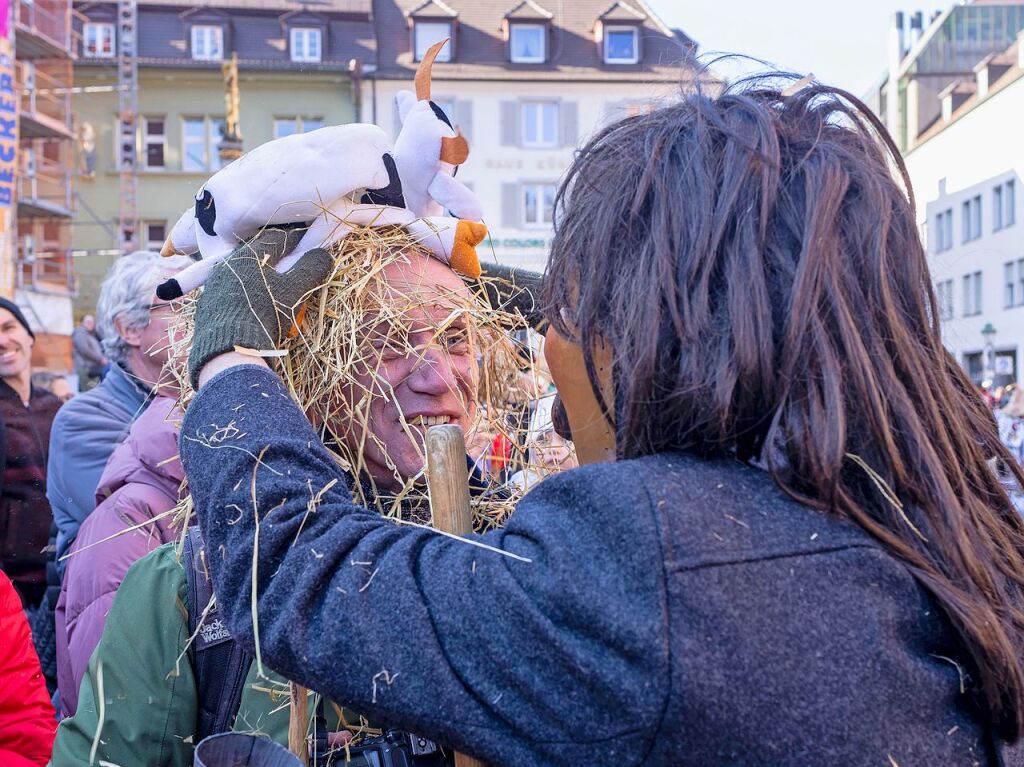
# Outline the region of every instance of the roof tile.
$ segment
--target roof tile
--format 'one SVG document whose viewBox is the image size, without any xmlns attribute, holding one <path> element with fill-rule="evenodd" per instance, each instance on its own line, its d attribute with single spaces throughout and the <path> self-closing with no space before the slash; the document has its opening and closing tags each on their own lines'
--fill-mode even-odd
<svg viewBox="0 0 1024 767">
<path fill-rule="evenodd" d="M 552 19 L 554 14 L 531 0 L 523 0 L 505 13 L 505 17 L 509 19 L 534 20 L 548 20 Z"/>
</svg>

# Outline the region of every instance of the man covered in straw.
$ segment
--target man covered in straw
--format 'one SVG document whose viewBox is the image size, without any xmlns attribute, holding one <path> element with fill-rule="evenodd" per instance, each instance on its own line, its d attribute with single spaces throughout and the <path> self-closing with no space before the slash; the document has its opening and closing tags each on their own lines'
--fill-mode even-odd
<svg viewBox="0 0 1024 767">
<path fill-rule="evenodd" d="M 429 521 L 422 477 L 424 431 L 433 424 L 456 423 L 468 433 L 503 425 L 502 408 L 519 370 L 505 331 L 522 325 L 521 316 L 492 308 L 488 297 L 498 297 L 494 284 L 468 283 L 421 247 L 402 228 L 361 229 L 330 250 L 313 254 L 331 274 L 317 300 L 309 303 L 303 323 L 286 344 L 283 372 L 289 390 L 352 481 L 353 494 L 360 502 L 386 514 L 416 524 Z M 114 764 L 142 763 L 164 767 L 192 764 L 193 743 L 222 729 L 257 732 L 286 743 L 289 718 L 286 681 L 247 653 L 235 687 L 229 681 L 212 690 L 203 656 L 211 625 L 226 636 L 214 606 L 195 630 L 197 605 L 189 604 L 192 582 L 174 544 L 156 550 L 132 567 L 118 593 L 80 691 L 78 713 L 61 724 L 54 752 L 54 765 L 87 763 L 92 756 Z M 362 752 L 380 747 L 380 726 L 318 699 L 312 701 L 311 743 L 337 748 L 345 745 L 355 765 L 376 763 Z M 484 480 L 476 478 L 474 508 L 479 529 L 498 524 L 512 503 L 504 494 L 483 494 Z M 200 438 L 228 449 L 250 412 L 241 407 L 230 423 L 213 425 Z M 262 235 L 257 248 L 276 258 L 296 242 L 300 230 L 276 230 Z M 371 589 L 377 573 L 373 561 L 345 560 L 355 577 L 353 593 Z M 176 342 L 184 354 L 192 344 L 192 320 L 187 306 Z M 449 757 L 429 743 L 415 765 L 449 764 Z M 323 489 L 310 485 L 303 489 L 311 517 L 316 517 Z M 391 731 L 391 739 L 412 748 L 412 738 Z M 310 551 L 310 556 L 344 557 L 344 552 Z M 211 726 L 208 719 L 219 719 L 228 725 Z M 238 506 L 236 514 L 253 513 Z"/>
</svg>

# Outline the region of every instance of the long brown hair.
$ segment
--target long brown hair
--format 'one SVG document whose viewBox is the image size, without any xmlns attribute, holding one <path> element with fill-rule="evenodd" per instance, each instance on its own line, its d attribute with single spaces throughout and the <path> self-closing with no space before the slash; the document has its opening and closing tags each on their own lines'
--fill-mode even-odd
<svg viewBox="0 0 1024 767">
<path fill-rule="evenodd" d="M 816 84 L 783 96 L 779 76 L 744 81 L 715 97 L 696 92 L 676 104 L 606 127 L 580 152 L 556 199 L 556 234 L 546 279 L 545 308 L 556 330 L 582 344 L 595 393 L 600 398 L 591 350 L 601 341 L 613 349 L 615 402 L 605 405 L 615 425 L 617 454 L 623 459 L 671 450 L 765 460 L 778 485 L 800 502 L 853 521 L 883 544 L 940 603 L 971 654 L 971 685 L 1003 738 L 1016 740 L 1024 723 L 1024 526 L 987 459 L 1001 457 L 1021 484 L 1024 476 L 1000 442 L 993 421 L 966 375 L 943 346 L 932 284 L 917 228 L 908 175 L 898 151 L 872 112 L 846 92 Z"/>
</svg>

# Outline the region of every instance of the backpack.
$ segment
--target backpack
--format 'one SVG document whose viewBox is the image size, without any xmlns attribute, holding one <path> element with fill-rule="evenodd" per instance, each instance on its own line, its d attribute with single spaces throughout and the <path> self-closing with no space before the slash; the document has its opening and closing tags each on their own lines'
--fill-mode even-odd
<svg viewBox="0 0 1024 767">
<path fill-rule="evenodd" d="M 189 636 L 194 638 L 187 649 L 193 664 L 199 714 L 193 742 L 197 744 L 206 737 L 220 733 L 230 732 L 239 708 L 247 674 L 253 660 L 232 637 L 221 617 L 219 604 L 208 610 L 213 594 L 212 582 L 206 564 L 204 544 L 198 524 L 188 528 L 182 553 L 182 562 L 186 575 L 186 604 Z"/>
</svg>

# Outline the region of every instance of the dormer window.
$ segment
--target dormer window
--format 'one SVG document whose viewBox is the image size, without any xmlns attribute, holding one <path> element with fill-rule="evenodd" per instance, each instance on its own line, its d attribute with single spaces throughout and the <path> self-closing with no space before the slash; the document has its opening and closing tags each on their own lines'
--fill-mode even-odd
<svg viewBox="0 0 1024 767">
<path fill-rule="evenodd" d="M 222 60 L 224 55 L 223 38 L 223 27 L 218 25 L 192 25 L 191 30 L 191 51 L 193 60 L 212 61 Z"/>
<path fill-rule="evenodd" d="M 604 59 L 606 64 L 636 64 L 639 60 L 638 30 L 636 26 L 605 26 L 604 31 Z"/>
<path fill-rule="evenodd" d="M 293 27 L 290 31 L 290 45 L 291 61 L 297 62 L 319 63 L 322 59 L 322 29 L 313 27 Z"/>
<path fill-rule="evenodd" d="M 421 61 L 431 46 L 440 41 L 447 39 L 452 40 L 452 24 L 447 21 L 431 21 L 415 20 L 413 32 L 415 61 Z M 448 44 L 444 46 L 435 58 L 436 62 L 451 62 L 452 42 Z"/>
<path fill-rule="evenodd" d="M 111 58 L 115 55 L 114 46 L 114 23 L 86 22 L 83 26 L 83 56 L 91 58 Z"/>
<path fill-rule="evenodd" d="M 510 25 L 509 41 L 511 62 L 516 63 L 544 63 L 546 59 L 546 27 L 542 24 L 532 24 L 514 23 Z"/>
</svg>

